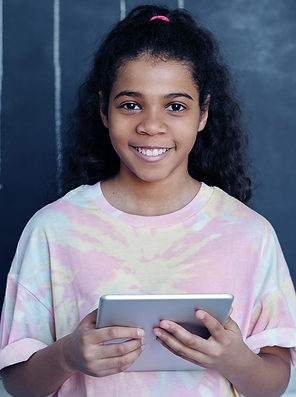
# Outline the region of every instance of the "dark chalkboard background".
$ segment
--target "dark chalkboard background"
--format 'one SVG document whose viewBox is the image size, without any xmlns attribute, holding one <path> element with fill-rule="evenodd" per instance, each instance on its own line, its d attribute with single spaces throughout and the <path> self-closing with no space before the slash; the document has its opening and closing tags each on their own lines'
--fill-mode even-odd
<svg viewBox="0 0 296 397">
<path fill-rule="evenodd" d="M 75 91 L 90 62 L 90 56 L 98 40 L 120 17 L 124 10 L 148 2 L 139 0 L 61 0 L 1 0 L 3 28 L 3 78 L 1 88 L 1 118 L 0 235 L 0 304 L 3 297 L 6 277 L 21 231 L 33 213 L 48 202 L 48 187 L 56 171 L 56 135 L 59 131 L 59 111 L 61 110 L 61 130 L 66 128 L 66 116 L 73 103 Z M 295 0 L 227 0 L 168 0 L 166 4 L 173 8 L 183 6 L 192 12 L 219 37 L 229 63 L 232 67 L 244 105 L 245 118 L 250 132 L 251 153 L 259 184 L 252 206 L 272 223 L 276 230 L 294 280 L 296 281 L 295 247 L 296 243 L 296 158 L 295 154 L 296 144 L 296 5 Z"/>
</svg>

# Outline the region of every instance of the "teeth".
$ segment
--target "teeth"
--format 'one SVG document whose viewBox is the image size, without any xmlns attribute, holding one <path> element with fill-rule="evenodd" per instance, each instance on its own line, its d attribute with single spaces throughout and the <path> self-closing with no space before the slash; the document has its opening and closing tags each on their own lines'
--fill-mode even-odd
<svg viewBox="0 0 296 397">
<path fill-rule="evenodd" d="M 137 149 L 136 147 L 137 151 L 138 151 L 143 154 L 147 156 L 157 156 L 169 150 L 170 149 L 152 149 L 154 150 L 146 149 L 148 150 L 142 149 L 138 147 Z"/>
</svg>

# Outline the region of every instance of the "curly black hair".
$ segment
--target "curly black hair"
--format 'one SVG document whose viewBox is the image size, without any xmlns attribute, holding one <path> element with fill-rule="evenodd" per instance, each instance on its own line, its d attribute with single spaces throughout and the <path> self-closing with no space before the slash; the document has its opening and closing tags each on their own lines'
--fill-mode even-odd
<svg viewBox="0 0 296 397">
<path fill-rule="evenodd" d="M 108 107 L 110 93 L 116 78 L 118 69 L 127 61 L 146 53 L 154 57 L 180 61 L 188 65 L 199 92 L 200 107 L 202 112 L 208 105 L 208 98 L 210 97 L 207 123 L 203 131 L 199 132 L 193 148 L 189 155 L 188 170 L 192 177 L 209 185 L 218 187 L 245 203 L 250 199 L 252 194 L 251 181 L 248 176 L 249 160 L 247 149 L 247 135 L 243 126 L 240 107 L 236 98 L 233 82 L 227 66 L 221 58 L 219 45 L 213 34 L 199 24 L 188 11 L 180 9 L 170 11 L 168 8 L 149 5 L 135 7 L 122 22 L 117 23 L 101 44 L 95 54 L 92 68 L 78 91 L 78 103 L 70 118 L 69 134 L 63 156 L 63 169 L 60 175 L 60 183 L 62 187 L 62 194 L 83 184 L 94 184 L 118 174 L 120 164 L 119 158 L 110 141 L 108 130 L 103 124 L 100 115 L 100 91 L 104 99 L 103 106 Z M 150 18 L 157 15 L 166 16 L 170 22 L 156 19 L 150 22 Z"/>
</svg>

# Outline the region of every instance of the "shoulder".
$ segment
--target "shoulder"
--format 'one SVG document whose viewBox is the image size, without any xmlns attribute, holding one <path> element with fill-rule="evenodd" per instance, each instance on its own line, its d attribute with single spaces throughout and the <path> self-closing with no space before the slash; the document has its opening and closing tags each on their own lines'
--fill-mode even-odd
<svg viewBox="0 0 296 397">
<path fill-rule="evenodd" d="M 83 215 L 84 211 L 90 210 L 94 205 L 94 204 L 90 196 L 90 190 L 92 186 L 87 185 L 83 185 L 69 192 L 65 195 L 59 199 L 49 204 L 37 211 L 29 221 L 26 228 L 32 229 L 43 227 L 48 227 L 55 224 L 56 222 L 61 223 L 66 222 L 67 219 L 71 218 L 75 218 Z"/>
<path fill-rule="evenodd" d="M 256 253 L 261 257 L 277 256 L 281 250 L 279 244 L 278 239 L 273 227 L 267 219 L 257 212 L 218 188 L 214 187 L 211 197 L 205 208 L 207 215 L 211 220 L 213 227 L 227 239 L 229 243 L 239 245 L 239 247 L 248 247 L 250 254 Z"/>
<path fill-rule="evenodd" d="M 63 241 L 67 236 L 70 238 L 74 230 L 79 229 L 84 223 L 93 224 L 93 209 L 99 209 L 90 197 L 89 191 L 92 186 L 85 185 L 71 191 L 58 200 L 47 205 L 35 213 L 25 226 L 20 238 L 17 249 L 17 253 L 25 252 L 32 246 L 31 253 L 38 251 L 48 252 L 49 241 Z"/>
<path fill-rule="evenodd" d="M 213 215 L 213 220 L 217 233 L 220 232 L 223 237 L 223 244 L 229 248 L 230 252 L 235 253 L 238 263 L 245 263 L 245 269 L 254 273 L 252 278 L 257 280 L 257 286 L 253 289 L 257 291 L 259 288 L 273 290 L 275 285 L 290 277 L 288 268 L 279 243 L 278 238 L 274 229 L 267 219 L 260 214 L 218 188 L 213 188 L 213 193 L 209 202 L 210 210 Z"/>
<path fill-rule="evenodd" d="M 16 273 L 20 272 L 20 268 L 27 269 L 21 272 L 28 274 L 38 271 L 42 268 L 42 274 L 47 274 L 46 270 L 50 261 L 50 250 L 58 243 L 63 244 L 67 238 L 70 239 L 73 237 L 73 230 L 77 229 L 79 224 L 83 223 L 84 212 L 88 212 L 89 207 L 94 204 L 88 198 L 88 186 L 82 186 L 68 193 L 63 197 L 58 200 L 47 205 L 34 214 L 32 218 L 29 220 L 24 229 L 19 240 L 14 259 L 12 270 Z"/>
<path fill-rule="evenodd" d="M 214 187 L 212 195 L 207 207 L 218 217 L 219 217 L 222 223 L 226 224 L 230 224 L 235 227 L 244 229 L 244 233 L 252 233 L 253 236 L 269 233 L 274 234 L 274 229 L 267 219 L 260 214 L 237 199 L 217 187 Z"/>
</svg>

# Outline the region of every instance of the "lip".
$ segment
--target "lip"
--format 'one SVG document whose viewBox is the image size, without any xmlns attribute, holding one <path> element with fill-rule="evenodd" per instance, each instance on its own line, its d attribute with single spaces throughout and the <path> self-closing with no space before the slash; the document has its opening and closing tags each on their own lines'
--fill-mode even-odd
<svg viewBox="0 0 296 397">
<path fill-rule="evenodd" d="M 151 163 L 157 162 L 163 159 L 168 156 L 173 148 L 171 147 L 150 146 L 133 146 L 129 145 L 134 154 L 135 153 L 138 157 L 146 162 Z M 163 149 L 167 149 L 166 152 L 160 154 L 156 156 L 148 156 L 138 151 L 137 148 L 140 148 L 146 150 L 150 150 L 152 151 L 156 149 L 158 150 Z"/>
</svg>

